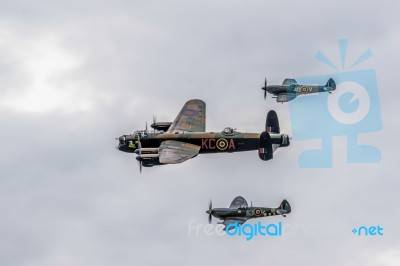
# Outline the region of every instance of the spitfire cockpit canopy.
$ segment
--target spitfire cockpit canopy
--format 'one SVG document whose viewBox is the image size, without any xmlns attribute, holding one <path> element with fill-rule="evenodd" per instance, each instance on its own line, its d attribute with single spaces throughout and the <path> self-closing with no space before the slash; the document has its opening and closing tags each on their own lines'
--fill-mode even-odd
<svg viewBox="0 0 400 266">
<path fill-rule="evenodd" d="M 247 202 L 243 197 L 239 196 L 235 198 L 232 202 L 229 208 L 236 208 L 234 209 L 241 208 L 246 208 L 248 207 L 248 203 Z"/>
<path fill-rule="evenodd" d="M 297 84 L 297 81 L 294 79 L 290 79 L 288 78 L 283 81 L 282 85 L 286 85 Z"/>
</svg>

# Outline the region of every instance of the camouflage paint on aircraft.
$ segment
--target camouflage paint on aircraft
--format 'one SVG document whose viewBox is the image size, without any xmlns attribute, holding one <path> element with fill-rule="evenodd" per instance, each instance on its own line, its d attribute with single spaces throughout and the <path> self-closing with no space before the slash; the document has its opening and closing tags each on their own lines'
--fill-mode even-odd
<svg viewBox="0 0 400 266">
<path fill-rule="evenodd" d="M 243 151 L 258 150 L 260 159 L 265 160 L 269 160 L 273 158 L 273 152 L 279 147 L 285 147 L 290 144 L 288 135 L 284 134 L 280 134 L 278 119 L 276 114 L 273 110 L 268 113 L 266 125 L 266 131 L 259 133 L 246 133 L 238 132 L 231 128 L 226 128 L 221 132 L 205 132 L 205 127 L 206 107 L 204 102 L 200 100 L 191 100 L 186 102 L 179 114 L 173 122 L 152 123 L 152 128 L 162 128 L 164 131 L 149 131 L 147 130 L 137 131 L 132 134 L 119 137 L 119 142 L 117 149 L 125 152 L 138 154 L 136 158 L 140 163 L 140 166 L 150 167 L 156 165 L 180 163 L 203 153 L 236 152 Z"/>
<path fill-rule="evenodd" d="M 264 217 L 268 216 L 281 215 L 285 217 L 291 212 L 291 207 L 289 203 L 285 198 L 277 208 L 256 207 L 249 206 L 246 200 L 242 197 L 238 195 L 232 202 L 229 208 L 212 208 L 212 203 L 210 199 L 209 208 L 206 212 L 209 216 L 209 222 L 211 222 L 212 216 L 222 220 L 222 224 L 226 226 L 230 224 L 236 223 L 241 224 L 245 223 L 249 219 Z"/>
</svg>

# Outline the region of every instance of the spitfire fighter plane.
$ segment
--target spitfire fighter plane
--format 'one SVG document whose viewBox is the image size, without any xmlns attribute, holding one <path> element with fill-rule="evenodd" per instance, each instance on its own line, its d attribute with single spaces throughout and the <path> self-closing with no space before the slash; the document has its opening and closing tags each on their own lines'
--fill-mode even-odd
<svg viewBox="0 0 400 266">
<path fill-rule="evenodd" d="M 215 153 L 234 152 L 258 150 L 259 158 L 265 161 L 269 160 L 273 158 L 273 152 L 279 147 L 285 147 L 290 145 L 289 135 L 284 134 L 280 134 L 279 122 L 276 112 L 272 110 L 268 113 L 266 120 L 266 129 L 261 133 L 243 133 L 229 127 L 225 128 L 222 132 L 206 132 L 205 124 L 206 120 L 206 104 L 202 100 L 194 99 L 186 102 L 177 117 L 173 122 L 154 122 L 151 126 L 155 131 L 144 130 L 136 131 L 132 134 L 123 135 L 118 138 L 118 144 L 117 149 L 124 152 L 133 153 L 137 154 L 136 159 L 139 163 L 140 169 L 157 165 L 174 164 L 181 163 L 198 155 L 204 153 Z"/>
<path fill-rule="evenodd" d="M 209 208 L 206 212 L 209 216 L 209 224 L 212 220 L 212 216 L 224 220 L 219 224 L 223 224 L 225 227 L 231 224 L 236 223 L 241 225 L 250 219 L 264 217 L 268 216 L 281 215 L 284 217 L 291 212 L 291 208 L 289 203 L 285 198 L 277 208 L 253 207 L 252 204 L 249 208 L 247 201 L 241 196 L 237 196 L 232 202 L 229 208 L 212 208 L 212 204 L 211 199 L 209 203 Z"/>
<path fill-rule="evenodd" d="M 276 98 L 276 101 L 281 103 L 291 101 L 299 95 L 309 94 L 313 93 L 326 92 L 330 93 L 336 89 L 336 84 L 331 77 L 324 86 L 314 85 L 304 85 L 298 84 L 295 79 L 285 79 L 281 85 L 267 85 L 267 79 L 265 79 L 264 87 L 260 88 L 264 91 L 264 98 L 266 100 L 267 92 L 273 95 L 273 98 Z"/>
</svg>

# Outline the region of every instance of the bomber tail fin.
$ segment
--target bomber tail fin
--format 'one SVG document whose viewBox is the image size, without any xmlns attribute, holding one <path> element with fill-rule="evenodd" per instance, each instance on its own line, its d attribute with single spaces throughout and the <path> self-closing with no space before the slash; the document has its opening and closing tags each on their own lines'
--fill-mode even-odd
<svg viewBox="0 0 400 266">
<path fill-rule="evenodd" d="M 264 161 L 265 161 L 269 160 L 273 158 L 273 152 L 272 141 L 269 133 L 265 131 L 263 132 L 262 132 L 259 139 L 258 150 L 259 158 Z"/>
<path fill-rule="evenodd" d="M 279 122 L 277 114 L 274 110 L 270 110 L 267 115 L 266 120 L 265 131 L 260 134 L 258 147 L 259 149 L 259 158 L 264 161 L 269 160 L 273 158 L 273 152 L 279 147 L 286 147 L 290 145 L 290 139 L 288 135 L 284 134 L 280 134 L 280 129 Z M 273 135 L 274 139 L 271 138 L 271 134 Z M 275 136 L 278 134 L 279 136 Z"/>
<path fill-rule="evenodd" d="M 266 120 L 266 122 L 265 131 L 275 133 L 280 133 L 279 120 L 277 114 L 274 110 L 270 110 L 267 115 Z"/>
</svg>

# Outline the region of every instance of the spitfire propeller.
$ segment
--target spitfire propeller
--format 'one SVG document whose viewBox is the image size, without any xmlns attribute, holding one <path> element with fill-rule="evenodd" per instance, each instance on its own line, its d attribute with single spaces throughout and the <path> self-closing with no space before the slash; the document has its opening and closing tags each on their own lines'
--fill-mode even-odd
<svg viewBox="0 0 400 266">
<path fill-rule="evenodd" d="M 264 87 L 261 89 L 264 90 L 264 100 L 266 100 L 267 94 L 267 80 L 265 77 Z"/>
<path fill-rule="evenodd" d="M 207 212 L 209 214 L 208 221 L 210 225 L 212 221 L 212 202 L 210 198 L 209 204 L 209 208 Z"/>
</svg>

